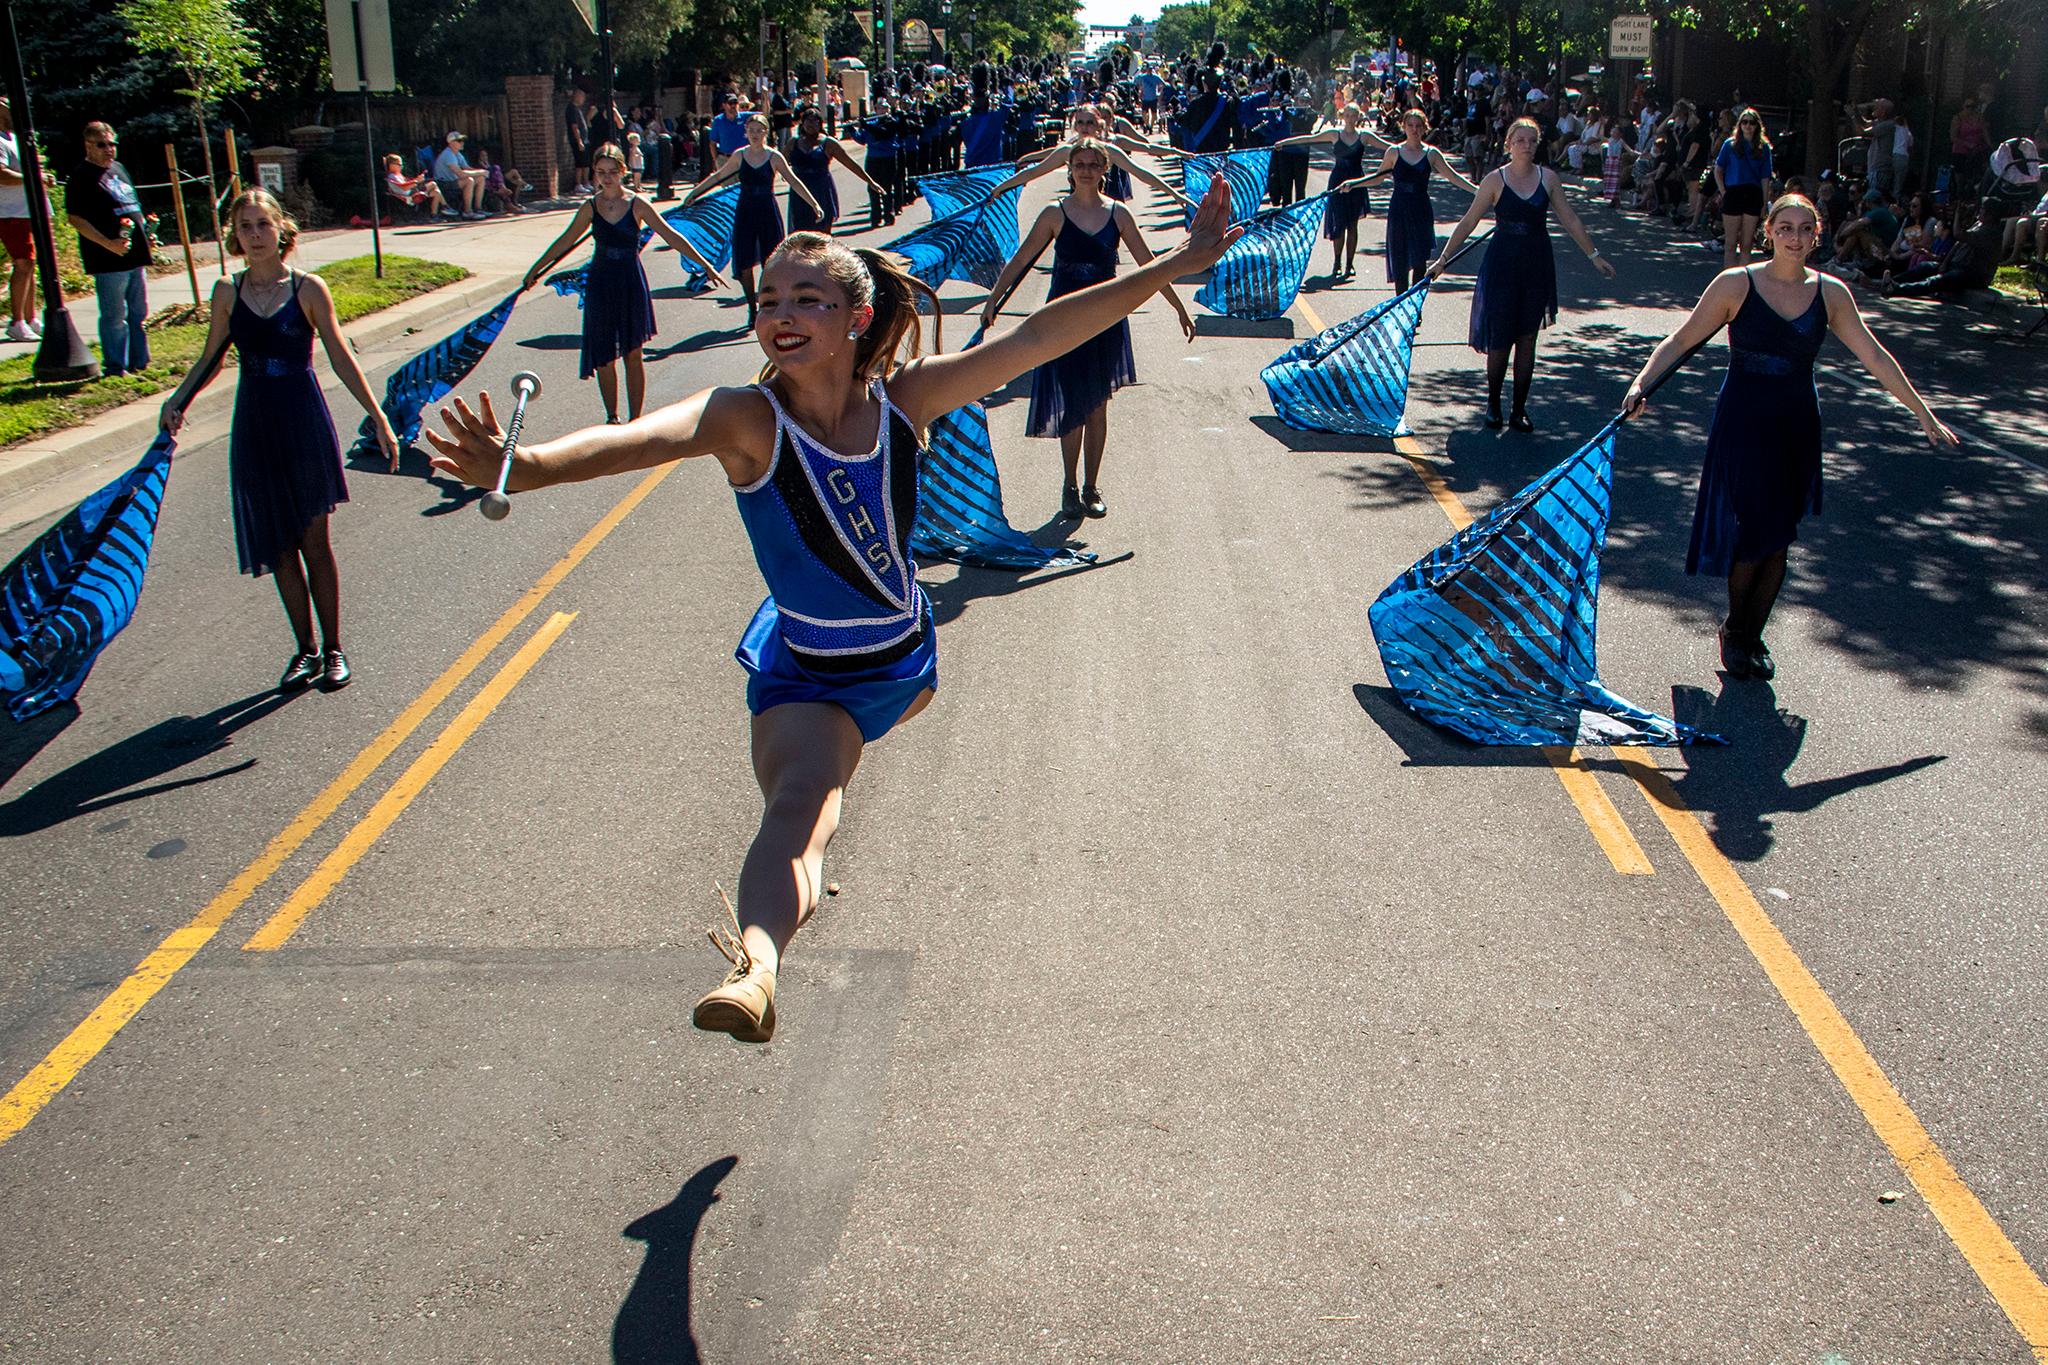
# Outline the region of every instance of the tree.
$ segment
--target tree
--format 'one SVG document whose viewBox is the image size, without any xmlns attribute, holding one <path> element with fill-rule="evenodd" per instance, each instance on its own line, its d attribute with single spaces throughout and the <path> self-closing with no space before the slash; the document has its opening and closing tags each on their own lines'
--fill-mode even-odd
<svg viewBox="0 0 2048 1365">
<path fill-rule="evenodd" d="M 218 214 L 219 195 L 206 123 L 206 104 L 224 93 L 246 88 L 260 63 L 259 53 L 232 0 L 124 0 L 120 10 L 138 49 L 161 54 L 183 69 L 192 85 L 179 93 L 193 98 L 209 188 L 209 211 L 223 272 L 225 268 L 224 240 Z"/>
</svg>

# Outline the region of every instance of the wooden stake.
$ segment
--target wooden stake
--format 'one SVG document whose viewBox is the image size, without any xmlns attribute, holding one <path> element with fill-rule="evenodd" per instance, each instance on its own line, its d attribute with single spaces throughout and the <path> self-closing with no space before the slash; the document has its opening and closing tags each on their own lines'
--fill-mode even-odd
<svg viewBox="0 0 2048 1365">
<path fill-rule="evenodd" d="M 239 163 L 235 136 L 231 126 L 224 124 L 223 130 L 225 142 L 225 149 L 230 171 L 230 182 L 233 195 L 237 197 L 242 193 L 242 184 L 239 174 Z"/>
<path fill-rule="evenodd" d="M 174 145 L 166 143 L 165 148 L 173 196 L 174 207 L 179 236 L 188 270 L 188 274 L 195 307 L 202 302 L 196 276 L 196 271 L 190 242 L 183 196 L 183 185 L 178 166 Z"/>
</svg>

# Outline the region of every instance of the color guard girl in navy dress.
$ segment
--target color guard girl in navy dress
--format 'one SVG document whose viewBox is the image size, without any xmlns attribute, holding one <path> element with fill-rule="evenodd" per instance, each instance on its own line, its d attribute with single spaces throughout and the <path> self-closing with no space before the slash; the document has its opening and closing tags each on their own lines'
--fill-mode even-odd
<svg viewBox="0 0 2048 1365">
<path fill-rule="evenodd" d="M 775 181 L 779 175 L 820 220 L 828 217 L 825 210 L 782 155 L 768 146 L 770 123 L 759 113 L 749 115 L 744 128 L 749 143 L 728 156 L 716 171 L 699 182 L 683 200 L 684 207 L 725 181 L 737 177 L 740 189 L 733 230 L 732 267 L 741 283 L 751 327 L 755 316 L 755 272 L 784 238 L 783 221 L 775 200 Z"/>
<path fill-rule="evenodd" d="M 872 204 L 881 195 L 881 188 L 845 150 L 838 140 L 823 138 L 823 118 L 816 109 L 807 107 L 798 115 L 798 136 L 791 144 L 786 158 L 796 177 L 810 193 L 810 200 L 822 206 L 822 215 L 812 213 L 808 202 L 799 196 L 793 183 L 788 194 L 788 222 L 790 231 L 818 231 L 830 235 L 838 217 L 839 207 L 831 166 L 835 160 L 846 167 L 868 187 Z"/>
<path fill-rule="evenodd" d="M 1503 424 L 1499 400 L 1511 351 L 1515 366 L 1513 408 L 1509 423 L 1519 433 L 1535 430 L 1525 406 L 1532 381 L 1537 332 L 1555 320 L 1558 295 L 1547 218 L 1550 212 L 1605 277 L 1614 278 L 1615 270 L 1594 247 L 1581 221 L 1563 196 L 1556 173 L 1535 163 L 1542 132 L 1534 120 L 1518 119 L 1507 131 L 1508 163 L 1484 176 L 1469 208 L 1426 273 L 1434 281 L 1486 212 L 1492 209 L 1497 223 L 1480 266 L 1472 300 L 1468 343 L 1486 356 L 1489 404 L 1486 426 L 1498 430 Z"/>
<path fill-rule="evenodd" d="M 753 720 L 752 757 L 764 812 L 742 870 L 732 931 L 714 938 L 733 968 L 694 1008 L 695 1025 L 748 1041 L 767 1041 L 774 1030 L 776 973 L 781 954 L 821 899 L 823 854 L 839 823 L 843 794 L 867 746 L 924 708 L 938 680 L 932 619 L 906 548 L 916 509 L 921 436 L 930 423 L 1089 339 L 1179 276 L 1208 268 L 1231 241 L 1228 185 L 1219 177 L 1195 219 L 1186 246 L 1126 275 L 1048 303 L 1017 328 L 963 352 L 919 358 L 918 296 L 931 293 L 878 251 L 854 251 L 819 234 L 796 234 L 779 247 L 764 271 L 755 333 L 769 364 L 759 385 L 706 389 L 625 428 L 594 428 L 516 450 L 509 487 L 519 491 L 710 455 L 722 465 L 771 594 L 750 623 L 739 651 Z M 449 434 L 430 433 L 437 468 L 483 487 L 497 478 L 503 439 L 487 395 L 476 410 L 460 400 L 440 412 Z M 906 341 L 913 359 L 897 363 Z"/>
<path fill-rule="evenodd" d="M 1332 166 L 1328 187 L 1330 194 L 1325 211 L 1324 236 L 1333 246 L 1332 278 L 1339 279 L 1354 276 L 1359 221 L 1371 212 L 1370 195 L 1364 187 L 1363 162 L 1370 145 L 1386 146 L 1383 140 L 1363 129 L 1361 107 L 1349 102 L 1339 113 L 1340 127 L 1286 138 L 1274 144 L 1276 156 L 1282 150 L 1326 144 L 1332 147 Z"/>
<path fill-rule="evenodd" d="M 1684 325 L 1654 349 L 1624 399 L 1624 412 L 1640 412 L 1650 383 L 1727 325 L 1729 332 L 1729 368 L 1712 415 L 1685 571 L 1728 576 L 1728 614 L 1718 634 L 1723 665 L 1733 678 L 1773 678 L 1776 666 L 1761 637 L 1784 578 L 1788 549 L 1805 514 L 1821 510 L 1822 428 L 1812 364 L 1828 332 L 1833 332 L 1894 397 L 1906 406 L 1934 446 L 1956 445 L 1958 439 L 1932 412 L 1891 354 L 1870 333 L 1846 284 L 1805 266 L 1818 241 L 1819 213 L 1803 195 L 1785 195 L 1773 204 L 1766 226 L 1770 258 L 1764 265 L 1726 269 L 1709 285 Z"/>
<path fill-rule="evenodd" d="M 228 250 L 249 262 L 244 273 L 215 283 L 203 358 L 162 406 L 160 424 L 175 435 L 190 403 L 216 373 L 230 341 L 240 359 L 230 445 L 230 493 L 240 568 L 254 577 L 270 572 L 298 643 L 278 686 L 293 691 L 317 682 L 328 691 L 347 686 L 353 674 L 341 649 L 338 570 L 329 537 L 328 518 L 333 508 L 348 498 L 336 433 L 310 360 L 316 332 L 338 377 L 364 409 L 393 472 L 401 459 L 397 438 L 340 330 L 329 290 L 321 277 L 290 270 L 286 264 L 298 227 L 268 190 L 252 189 L 237 197 L 230 209 Z M 321 634 L 317 649 L 313 629 L 316 614 Z"/>
<path fill-rule="evenodd" d="M 527 272 L 523 287 L 530 288 L 588 232 L 595 246 L 584 289 L 579 378 L 596 376 L 608 422 L 618 422 L 618 361 L 625 361 L 628 421 L 641 415 L 645 392 L 644 343 L 656 334 L 652 297 L 640 256 L 642 228 L 658 233 L 670 247 L 690 257 L 716 286 L 725 283 L 705 258 L 662 218 L 647 199 L 625 189 L 625 157 L 615 144 L 606 143 L 593 153 L 594 195 L 580 206 L 566 228 Z"/>
<path fill-rule="evenodd" d="M 1403 142 L 1387 148 L 1376 171 L 1364 178 L 1364 185 L 1389 175 L 1393 183 L 1386 210 L 1386 265 L 1388 279 L 1398 293 L 1419 282 L 1437 247 L 1434 214 L 1429 188 L 1432 168 L 1465 191 L 1476 195 L 1479 188 L 1450 166 L 1438 149 L 1423 142 L 1430 125 L 1420 109 L 1411 109 L 1402 116 Z"/>
<path fill-rule="evenodd" d="M 1065 473 L 1062 510 L 1067 518 L 1107 515 L 1098 484 L 1106 442 L 1107 403 L 1115 390 L 1136 381 L 1128 322 L 1122 320 L 1034 370 L 1026 434 L 1060 439 Z M 1066 162 L 1071 190 L 1065 198 L 1043 210 L 1016 254 L 1006 264 L 983 309 L 982 325 L 992 325 L 1002 301 L 1049 244 L 1054 252 L 1049 301 L 1116 276 L 1119 241 L 1129 247 L 1138 266 L 1152 259 L 1128 209 L 1104 198 L 1102 187 L 1110 162 L 1101 144 L 1085 139 L 1073 147 Z M 1169 283 L 1160 290 L 1177 312 L 1185 334 L 1191 342 L 1196 334 L 1193 320 Z"/>
</svg>

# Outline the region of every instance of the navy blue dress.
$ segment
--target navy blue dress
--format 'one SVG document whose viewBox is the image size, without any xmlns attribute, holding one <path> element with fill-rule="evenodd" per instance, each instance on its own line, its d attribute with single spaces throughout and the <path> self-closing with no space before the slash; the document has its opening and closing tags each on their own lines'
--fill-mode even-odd
<svg viewBox="0 0 2048 1365">
<path fill-rule="evenodd" d="M 1397 150 L 1391 172 L 1392 188 L 1387 208 L 1386 264 L 1389 283 L 1397 282 L 1402 273 L 1411 277 L 1418 275 L 1435 255 L 1437 242 L 1429 185 L 1432 173 L 1428 153 L 1419 162 L 1410 163 Z"/>
<path fill-rule="evenodd" d="M 1349 227 L 1371 212 L 1370 193 L 1362 188 L 1341 193 L 1332 193 L 1326 203 L 1324 235 L 1327 240 L 1338 241 Z M 1354 140 L 1347 149 L 1340 134 L 1333 145 L 1333 161 L 1328 187 L 1333 190 L 1339 183 L 1362 176 L 1367 144 L 1363 136 Z"/>
<path fill-rule="evenodd" d="M 1128 320 L 1123 319 L 1058 358 L 1034 369 L 1026 432 L 1033 437 L 1058 436 L 1074 430 L 1117 389 L 1136 381 Z M 1114 214 L 1097 233 L 1084 232 L 1067 216 L 1062 204 L 1062 224 L 1053 245 L 1052 279 L 1047 300 L 1111 279 L 1117 274 L 1119 236 Z"/>
<path fill-rule="evenodd" d="M 589 379 L 596 370 L 643 346 L 657 332 L 650 289 L 640 258 L 640 230 L 631 211 L 615 223 L 608 221 L 593 203 L 592 234 L 594 253 L 586 284 L 579 377 Z"/>
<path fill-rule="evenodd" d="M 1814 360 L 1828 332 L 1827 308 L 1817 279 L 1812 300 L 1798 317 L 1788 320 L 1776 312 L 1754 287 L 1754 281 L 1729 329 L 1730 366 L 1713 411 L 1686 565 L 1689 574 L 1727 575 L 1733 563 L 1760 560 L 1787 548 L 1797 537 L 1798 524 L 1807 513 L 1820 513 L 1822 498 L 1822 426 L 1813 374 Z"/>
<path fill-rule="evenodd" d="M 734 224 L 732 268 L 736 271 L 753 269 L 763 263 L 784 237 L 783 220 L 773 196 L 775 173 L 772 162 L 766 160 L 758 167 L 749 165 L 742 148 L 737 176 L 740 186 Z"/>
<path fill-rule="evenodd" d="M 1104 182 L 1102 192 L 1106 197 L 1120 201 L 1129 202 L 1133 197 L 1133 183 L 1130 174 L 1122 166 L 1112 163 Z"/>
<path fill-rule="evenodd" d="M 839 206 L 830 166 L 830 153 L 822 139 L 814 149 L 806 150 L 800 141 L 791 145 L 786 158 L 799 181 L 811 192 L 826 213 L 822 223 L 793 187 L 788 196 L 788 231 L 818 231 L 829 235 L 838 215 Z"/>
<path fill-rule="evenodd" d="M 1471 307 L 1469 345 L 1481 352 L 1509 349 L 1521 338 L 1530 337 L 1556 320 L 1558 299 L 1555 267 L 1548 227 L 1549 191 L 1540 181 L 1533 196 L 1523 197 L 1506 184 L 1504 174 L 1502 190 L 1495 207 L 1495 228 L 1478 271 Z"/>
<path fill-rule="evenodd" d="M 277 312 L 265 318 L 254 312 L 242 297 L 243 275 L 236 278 L 236 300 L 230 315 L 229 335 L 239 357 L 239 376 L 230 441 L 230 495 L 240 571 L 257 577 L 269 573 L 300 541 L 311 524 L 349 498 L 334 426 L 310 363 L 315 335 L 297 295 L 304 276 L 294 272 L 292 294 Z"/>
</svg>

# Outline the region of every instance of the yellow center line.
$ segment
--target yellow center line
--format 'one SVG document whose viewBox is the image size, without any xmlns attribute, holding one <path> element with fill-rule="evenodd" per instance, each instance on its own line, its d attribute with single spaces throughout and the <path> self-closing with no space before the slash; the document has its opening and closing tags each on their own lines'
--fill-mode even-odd
<svg viewBox="0 0 2048 1365">
<path fill-rule="evenodd" d="M 1617 873 L 1628 875 L 1653 875 L 1655 870 L 1642 847 L 1576 748 L 1543 747 L 1542 753 L 1593 836 Z M 1396 449 L 1407 460 L 1456 532 L 1472 525 L 1472 515 L 1426 454 L 1424 445 L 1412 435 L 1393 438 Z"/>
<path fill-rule="evenodd" d="M 298 887 L 275 914 L 242 946 L 249 951 L 270 951 L 281 947 L 370 847 L 381 837 L 574 619 L 575 613 L 556 612 L 474 697 Z"/>
<path fill-rule="evenodd" d="M 2039 1362 L 2048 1362 L 2048 1288 L 1965 1183 L 1836 1006 L 1650 755 L 1622 746 L 1614 750 L 1703 883 L 1856 1104 Z"/>
<path fill-rule="evenodd" d="M 622 499 L 377 737 L 279 833 L 264 850 L 191 920 L 167 936 L 93 1011 L 0 1099 L 0 1145 L 21 1131 L 109 1042 L 297 850 L 543 600 L 665 477 L 673 465 L 654 470 Z"/>
</svg>

